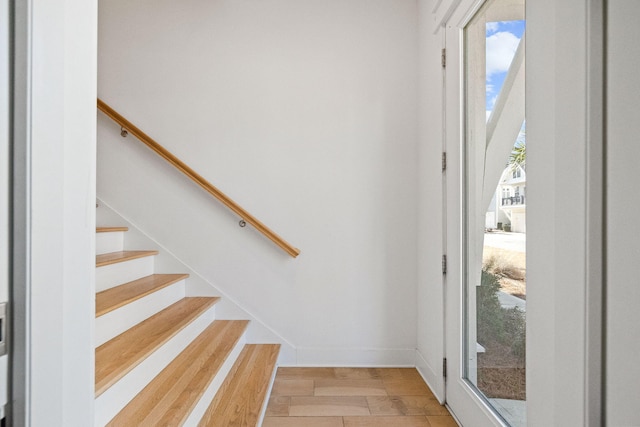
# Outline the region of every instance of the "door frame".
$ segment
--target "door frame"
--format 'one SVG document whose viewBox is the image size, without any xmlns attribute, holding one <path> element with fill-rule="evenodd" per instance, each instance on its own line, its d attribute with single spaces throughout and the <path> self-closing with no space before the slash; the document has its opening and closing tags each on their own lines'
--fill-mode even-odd
<svg viewBox="0 0 640 427">
<path fill-rule="evenodd" d="M 605 319 L 603 300 L 605 287 L 604 220 L 604 80 L 604 0 L 537 0 L 527 2 L 527 77 L 526 100 L 528 141 L 535 141 L 528 150 L 527 195 L 528 240 L 527 244 L 528 282 L 535 284 L 527 294 L 527 346 L 531 351 L 527 358 L 527 372 L 532 373 L 527 380 L 527 411 L 529 425 L 568 425 L 603 426 L 603 326 Z"/>
<path fill-rule="evenodd" d="M 445 277 L 445 353 L 447 362 L 446 401 L 450 408 L 462 425 L 487 426 L 501 426 L 505 425 L 475 389 L 463 378 L 464 328 L 464 294 L 463 290 L 465 250 L 464 241 L 465 218 L 464 211 L 464 163 L 465 123 L 463 39 L 463 29 L 485 2 L 485 0 L 463 0 L 453 9 L 445 25 L 446 66 L 445 75 L 445 149 L 448 161 L 445 182 L 445 252 L 447 256 L 447 273 Z"/>
<path fill-rule="evenodd" d="M 13 70 L 11 87 L 11 127 L 12 184 L 10 295 L 11 325 L 9 346 L 10 362 L 10 387 L 8 425 L 93 425 L 94 400 L 95 238 L 96 113 L 97 81 L 97 0 L 10 0 L 12 19 L 12 48 Z"/>
<path fill-rule="evenodd" d="M 527 425 L 573 425 L 598 426 L 603 424 L 603 362 L 603 326 L 605 319 L 603 300 L 605 287 L 604 220 L 604 60 L 604 0 L 535 0 L 526 3 L 527 35 L 527 80 L 526 87 L 527 139 L 532 142 L 528 150 L 527 195 L 527 282 L 534 284 L 527 292 Z M 483 2 L 468 0 L 451 0 L 438 3 L 444 12 L 442 21 L 446 31 L 447 65 L 445 143 L 449 161 L 446 182 L 446 250 L 448 265 L 446 278 L 445 337 L 453 330 L 462 338 L 462 190 L 461 140 L 464 135 L 462 92 L 462 56 L 461 29 Z M 446 400 L 453 413 L 465 425 L 479 425 L 477 417 L 493 414 L 461 378 L 462 341 L 446 338 L 445 349 L 448 365 Z M 502 425 L 499 420 L 488 420 L 487 425 Z M 452 390 L 451 384 L 458 384 L 458 391 Z M 466 398 L 472 404 L 459 404 Z"/>
</svg>

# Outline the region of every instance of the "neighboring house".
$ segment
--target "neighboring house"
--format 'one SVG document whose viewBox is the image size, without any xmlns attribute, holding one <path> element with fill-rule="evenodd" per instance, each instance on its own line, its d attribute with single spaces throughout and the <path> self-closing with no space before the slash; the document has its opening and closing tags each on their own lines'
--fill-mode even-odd
<svg viewBox="0 0 640 427">
<path fill-rule="evenodd" d="M 509 225 L 511 232 L 526 233 L 526 170 L 520 166 L 513 167 L 509 165 L 504 170 L 502 174 L 494 196 L 488 209 L 486 215 L 485 227 L 489 229 L 503 229 L 505 225 Z"/>
</svg>

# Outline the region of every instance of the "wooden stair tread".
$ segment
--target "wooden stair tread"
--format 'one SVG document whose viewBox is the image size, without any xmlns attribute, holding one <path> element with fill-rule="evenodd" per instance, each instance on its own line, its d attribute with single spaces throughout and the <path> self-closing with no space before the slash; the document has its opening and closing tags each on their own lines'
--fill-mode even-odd
<svg viewBox="0 0 640 427">
<path fill-rule="evenodd" d="M 266 397 L 271 379 L 275 368 L 280 347 L 279 343 L 267 345 L 246 345 L 206 412 L 199 424 L 200 427 L 213 427 L 256 426 L 259 420 Z"/>
<path fill-rule="evenodd" d="M 157 349 L 220 299 L 216 297 L 192 297 L 183 299 L 133 327 L 98 347 L 95 351 L 95 392 L 97 397 L 140 363 Z"/>
<path fill-rule="evenodd" d="M 128 231 L 128 227 L 96 227 L 96 233 L 113 232 L 124 232 Z"/>
<path fill-rule="evenodd" d="M 96 294 L 96 318 L 117 309 L 125 305 L 166 287 L 179 281 L 188 278 L 189 274 L 155 274 L 123 284 L 119 286 L 102 291 Z"/>
<path fill-rule="evenodd" d="M 149 251 L 120 251 L 96 255 L 96 267 L 99 267 L 117 263 L 139 258 L 156 255 L 159 253 L 157 250 L 153 250 Z"/>
<path fill-rule="evenodd" d="M 185 421 L 247 328 L 248 320 L 216 320 L 208 327 L 121 411 L 110 421 L 109 426 L 130 425 L 182 425 Z"/>
</svg>

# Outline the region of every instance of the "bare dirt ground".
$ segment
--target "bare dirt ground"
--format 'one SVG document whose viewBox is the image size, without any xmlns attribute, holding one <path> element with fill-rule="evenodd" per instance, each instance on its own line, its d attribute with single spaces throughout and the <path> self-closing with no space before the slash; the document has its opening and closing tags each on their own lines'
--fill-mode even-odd
<svg viewBox="0 0 640 427">
<path fill-rule="evenodd" d="M 478 355 L 478 371 L 477 384 L 479 389 L 488 397 L 521 400 L 526 400 L 526 377 L 525 360 L 511 355 L 510 349 L 506 346 L 501 346 L 495 342 L 491 345 L 486 347 L 486 352 Z"/>
<path fill-rule="evenodd" d="M 483 253 L 483 265 L 487 267 L 488 271 L 500 277 L 500 282 L 502 291 L 526 300 L 526 254 L 522 252 L 518 252 L 504 249 L 485 246 Z"/>
</svg>

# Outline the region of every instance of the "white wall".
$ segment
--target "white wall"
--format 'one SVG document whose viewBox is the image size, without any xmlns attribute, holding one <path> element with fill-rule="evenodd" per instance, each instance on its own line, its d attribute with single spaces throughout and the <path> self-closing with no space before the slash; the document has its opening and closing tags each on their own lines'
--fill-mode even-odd
<svg viewBox="0 0 640 427">
<path fill-rule="evenodd" d="M 640 156 L 636 125 L 640 120 L 638 105 L 640 101 L 640 78 L 637 71 L 640 66 L 640 47 L 637 42 L 640 37 L 640 28 L 636 19 L 640 14 L 640 3 L 634 0 L 608 1 L 607 20 L 607 213 L 607 269 L 606 384 L 606 425 L 617 426 L 640 425 L 640 408 L 637 403 L 640 392 L 640 328 L 640 289 L 638 285 L 640 252 L 638 239 L 640 228 L 635 214 L 640 207 L 640 196 L 637 190 L 638 179 L 635 174 Z"/>
<path fill-rule="evenodd" d="M 116 125 L 99 115 L 98 193 L 103 200 L 237 301 L 297 347 L 299 364 L 414 364 L 416 343 L 417 158 L 418 30 L 417 2 L 410 0 L 338 0 L 303 2 L 292 0 L 187 2 L 114 0 L 99 3 L 99 96 L 302 251 L 295 261 L 250 228 L 240 229 L 234 216 L 132 139 L 122 140 Z"/>
<path fill-rule="evenodd" d="M 97 2 L 82 0 L 32 0 L 16 3 L 16 23 L 15 174 L 15 259 L 14 282 L 15 310 L 14 425 L 49 426 L 88 426 L 93 422 L 94 368 L 93 338 L 95 247 L 95 119 L 97 15 Z"/>
</svg>

